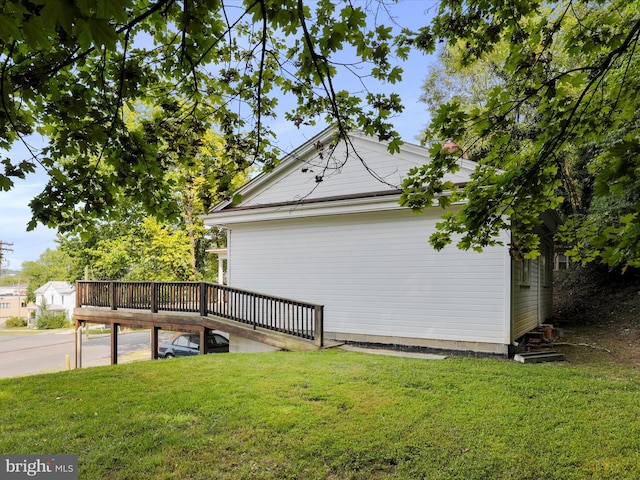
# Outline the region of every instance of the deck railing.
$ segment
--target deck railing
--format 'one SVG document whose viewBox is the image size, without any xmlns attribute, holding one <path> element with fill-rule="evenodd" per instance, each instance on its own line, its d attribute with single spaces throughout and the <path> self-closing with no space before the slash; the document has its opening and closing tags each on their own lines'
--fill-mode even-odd
<svg viewBox="0 0 640 480">
<path fill-rule="evenodd" d="M 213 315 L 253 326 L 280 332 L 310 340 L 314 340 L 317 345 L 323 345 L 323 306 L 239 289 L 213 283 L 199 282 L 123 282 L 101 281 L 78 281 L 77 286 L 77 307 L 91 306 L 98 307 L 108 307 L 115 311 L 120 308 L 146 310 L 156 313 L 161 311 L 197 313 L 201 316 Z"/>
</svg>

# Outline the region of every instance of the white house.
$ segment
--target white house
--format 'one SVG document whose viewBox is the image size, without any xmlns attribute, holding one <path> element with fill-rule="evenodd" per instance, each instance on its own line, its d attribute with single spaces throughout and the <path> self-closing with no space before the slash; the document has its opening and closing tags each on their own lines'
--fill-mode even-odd
<svg viewBox="0 0 640 480">
<path fill-rule="evenodd" d="M 72 321 L 76 300 L 76 296 L 75 285 L 67 282 L 59 281 L 50 281 L 34 291 L 36 299 L 36 315 L 37 313 L 37 308 L 44 303 L 48 311 L 65 312 L 68 320 Z"/>
<path fill-rule="evenodd" d="M 405 143 L 398 154 L 389 155 L 386 144 L 357 133 L 351 135 L 352 149 L 341 143 L 334 145 L 332 131 L 326 130 L 286 156 L 273 171 L 256 177 L 239 190 L 235 203 L 230 200 L 216 205 L 205 218 L 205 224 L 228 228 L 227 282 L 230 286 L 324 305 L 325 339 L 361 344 L 507 355 L 510 344 L 551 316 L 552 235 L 543 235 L 544 255 L 536 261 L 513 261 L 506 246 L 487 248 L 481 253 L 459 250 L 453 245 L 437 253 L 427 242 L 443 210 L 435 207 L 417 215 L 398 204 L 401 180 L 411 167 L 429 162 L 427 149 Z M 449 178 L 456 183 L 466 183 L 475 163 L 461 158 L 461 170 Z M 509 239 L 506 231 L 502 239 L 507 246 Z M 553 230 L 554 226 L 549 224 L 540 231 Z"/>
</svg>

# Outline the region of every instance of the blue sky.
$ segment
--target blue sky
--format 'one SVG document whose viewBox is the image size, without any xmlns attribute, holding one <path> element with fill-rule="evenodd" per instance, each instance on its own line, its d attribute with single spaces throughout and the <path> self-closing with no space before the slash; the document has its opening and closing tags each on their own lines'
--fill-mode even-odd
<svg viewBox="0 0 640 480">
<path fill-rule="evenodd" d="M 26 227 L 31 217 L 28 202 L 43 189 L 47 179 L 45 173 L 40 171 L 21 181 L 16 181 L 15 187 L 10 192 L 0 192 L 0 241 L 12 244 L 13 252 L 5 252 L 5 264 L 2 268 L 19 269 L 24 261 L 35 260 L 48 248 L 55 248 L 56 231 L 40 226 L 33 232 L 26 232 Z M 385 87 L 384 91 L 400 93 L 405 108 L 404 112 L 395 119 L 395 126 L 406 142 L 417 143 L 415 138 L 428 122 L 425 105 L 418 102 L 421 91 L 421 85 L 426 76 L 428 67 L 434 60 L 414 51 L 407 62 L 403 63 L 404 72 L 402 83 Z M 398 4 L 391 6 L 399 24 L 404 27 L 415 28 L 428 24 L 437 6 L 437 0 L 400 0 Z M 291 151 L 322 130 L 322 126 L 300 130 L 283 119 L 274 123 L 274 129 L 278 135 L 278 146 L 286 151 Z M 17 161 L 28 157 L 26 149 L 18 144 L 9 155 Z M 350 89 L 348 85 L 337 83 L 336 89 Z M 36 138 L 29 141 L 36 145 L 40 142 Z M 368 83 L 372 90 L 376 89 L 374 84 Z"/>
</svg>

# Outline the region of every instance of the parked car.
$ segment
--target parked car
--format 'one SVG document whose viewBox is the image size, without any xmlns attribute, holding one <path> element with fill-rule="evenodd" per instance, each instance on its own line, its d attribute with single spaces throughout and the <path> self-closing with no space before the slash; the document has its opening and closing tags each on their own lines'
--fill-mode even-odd
<svg viewBox="0 0 640 480">
<path fill-rule="evenodd" d="M 179 333 L 170 338 L 169 341 L 158 344 L 158 356 L 161 358 L 170 358 L 182 356 L 187 356 L 198 355 L 200 352 L 200 335 L 196 333 Z M 210 332 L 207 338 L 207 353 L 218 353 L 229 352 L 229 339 L 218 333 Z"/>
</svg>

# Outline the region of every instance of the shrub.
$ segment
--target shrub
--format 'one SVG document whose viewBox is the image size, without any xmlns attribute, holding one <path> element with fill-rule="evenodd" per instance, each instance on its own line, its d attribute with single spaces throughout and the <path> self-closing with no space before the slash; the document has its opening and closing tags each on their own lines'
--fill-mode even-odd
<svg viewBox="0 0 640 480">
<path fill-rule="evenodd" d="M 54 313 L 56 312 L 50 312 L 46 311 L 48 312 L 41 313 L 36 320 L 36 329 L 52 329 L 63 328 L 69 326 L 69 323 L 64 312 Z"/>
<path fill-rule="evenodd" d="M 7 318 L 6 324 L 6 328 L 18 328 L 27 326 L 27 322 L 26 319 L 20 317 L 14 316 Z"/>
</svg>

